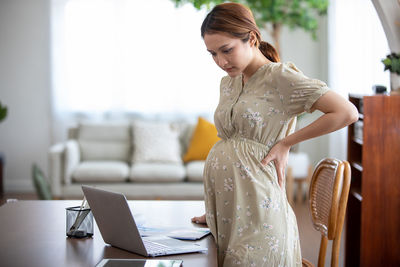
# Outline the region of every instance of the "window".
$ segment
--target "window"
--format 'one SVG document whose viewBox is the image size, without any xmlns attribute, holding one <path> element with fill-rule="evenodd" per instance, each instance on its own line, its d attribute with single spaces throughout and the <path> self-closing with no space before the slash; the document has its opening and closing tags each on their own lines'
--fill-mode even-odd
<svg viewBox="0 0 400 267">
<path fill-rule="evenodd" d="M 129 112 L 146 113 L 186 113 L 197 114 L 201 113 L 212 114 L 218 104 L 220 79 L 226 74 L 216 66 L 208 52 L 200 35 L 200 26 L 206 14 L 205 10 L 197 11 L 190 4 L 177 9 L 171 0 L 148 0 L 144 1 L 126 0 L 66 0 L 64 1 L 53 1 L 53 67 L 54 108 L 55 112 L 84 113 Z"/>
<path fill-rule="evenodd" d="M 384 71 L 384 66 L 381 61 L 389 52 L 387 40 L 375 8 L 370 0 L 358 0 L 346 1 L 331 1 L 329 11 L 329 74 L 330 85 L 341 92 L 347 97 L 348 92 L 364 94 L 372 93 L 372 86 L 378 84 L 384 84 L 390 91 L 389 73 Z"/>
</svg>

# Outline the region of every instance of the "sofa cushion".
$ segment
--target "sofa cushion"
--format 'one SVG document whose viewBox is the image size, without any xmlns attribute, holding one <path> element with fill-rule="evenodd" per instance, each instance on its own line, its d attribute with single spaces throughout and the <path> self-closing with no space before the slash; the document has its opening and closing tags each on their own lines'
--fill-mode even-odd
<svg viewBox="0 0 400 267">
<path fill-rule="evenodd" d="M 200 117 L 199 116 L 198 121 L 195 129 L 188 148 L 186 153 L 183 159 L 185 163 L 186 162 L 196 160 L 206 160 L 209 152 L 215 143 L 221 139 L 217 135 L 217 131 L 215 125 Z"/>
<path fill-rule="evenodd" d="M 93 161 L 102 160 L 106 160 L 123 161 L 128 162 L 130 159 L 131 150 L 130 137 L 130 128 L 129 124 L 103 123 L 87 123 L 79 125 L 78 141 L 80 146 L 82 161 L 95 160 Z"/>
<path fill-rule="evenodd" d="M 191 161 L 186 164 L 186 170 L 188 181 L 199 182 L 203 182 L 203 170 L 204 172 L 205 161 Z"/>
<path fill-rule="evenodd" d="M 127 163 L 118 161 L 85 161 L 78 165 L 72 175 L 72 180 L 76 182 L 123 182 L 127 181 L 129 174 L 129 167 Z"/>
<path fill-rule="evenodd" d="M 186 175 L 184 166 L 179 163 L 134 163 L 131 168 L 129 180 L 136 182 L 178 182 L 184 180 Z"/>
<path fill-rule="evenodd" d="M 142 162 L 159 162 L 180 163 L 182 162 L 181 155 L 179 137 L 179 133 L 171 128 L 170 124 L 165 122 L 155 122 L 135 121 L 132 127 L 133 149 L 133 162 L 137 163 Z"/>
</svg>

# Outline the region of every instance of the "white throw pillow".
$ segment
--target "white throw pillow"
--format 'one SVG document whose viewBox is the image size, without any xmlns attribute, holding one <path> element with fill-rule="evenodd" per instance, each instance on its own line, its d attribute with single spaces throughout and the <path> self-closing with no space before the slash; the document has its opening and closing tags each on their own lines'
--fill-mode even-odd
<svg viewBox="0 0 400 267">
<path fill-rule="evenodd" d="M 173 130 L 169 124 L 165 122 L 155 122 L 135 121 L 132 128 L 133 146 L 133 162 L 171 162 L 180 163 L 182 162 L 181 155 L 181 151 L 178 132 Z"/>
<path fill-rule="evenodd" d="M 98 123 L 83 123 L 79 125 L 79 130 L 78 141 L 80 146 L 82 161 L 100 161 L 105 160 L 129 162 L 131 153 L 130 146 L 130 127 L 129 123 L 118 123 L 100 122 Z"/>
</svg>

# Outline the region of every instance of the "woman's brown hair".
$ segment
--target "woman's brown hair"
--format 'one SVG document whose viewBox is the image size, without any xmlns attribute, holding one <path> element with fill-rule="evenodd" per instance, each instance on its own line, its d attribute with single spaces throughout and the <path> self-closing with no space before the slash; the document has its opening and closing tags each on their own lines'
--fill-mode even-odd
<svg viewBox="0 0 400 267">
<path fill-rule="evenodd" d="M 210 34 L 221 32 L 228 33 L 235 37 L 240 39 L 244 42 L 248 41 L 250 37 L 250 32 L 254 32 L 257 38 L 256 45 L 266 58 L 273 62 L 279 62 L 280 60 L 279 56 L 275 48 L 267 42 L 261 40 L 261 35 L 254 19 L 254 17 L 250 9 L 241 4 L 235 3 L 224 3 L 216 6 L 210 11 L 204 20 L 201 27 L 201 36 L 204 38 L 205 33 Z"/>
</svg>

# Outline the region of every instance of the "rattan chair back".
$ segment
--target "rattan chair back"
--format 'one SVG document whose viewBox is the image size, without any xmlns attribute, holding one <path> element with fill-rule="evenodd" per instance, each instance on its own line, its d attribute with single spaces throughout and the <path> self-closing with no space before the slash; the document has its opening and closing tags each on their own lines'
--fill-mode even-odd
<svg viewBox="0 0 400 267">
<path fill-rule="evenodd" d="M 343 226 L 350 184 L 350 164 L 346 161 L 341 161 L 337 159 L 327 158 L 320 161 L 317 165 L 313 173 L 310 185 L 309 196 L 311 215 L 312 221 L 315 229 L 321 233 L 321 242 L 318 262 L 318 266 L 324 266 L 327 242 L 329 240 L 333 240 L 331 266 L 338 266 L 338 261 L 341 235 Z"/>
</svg>

